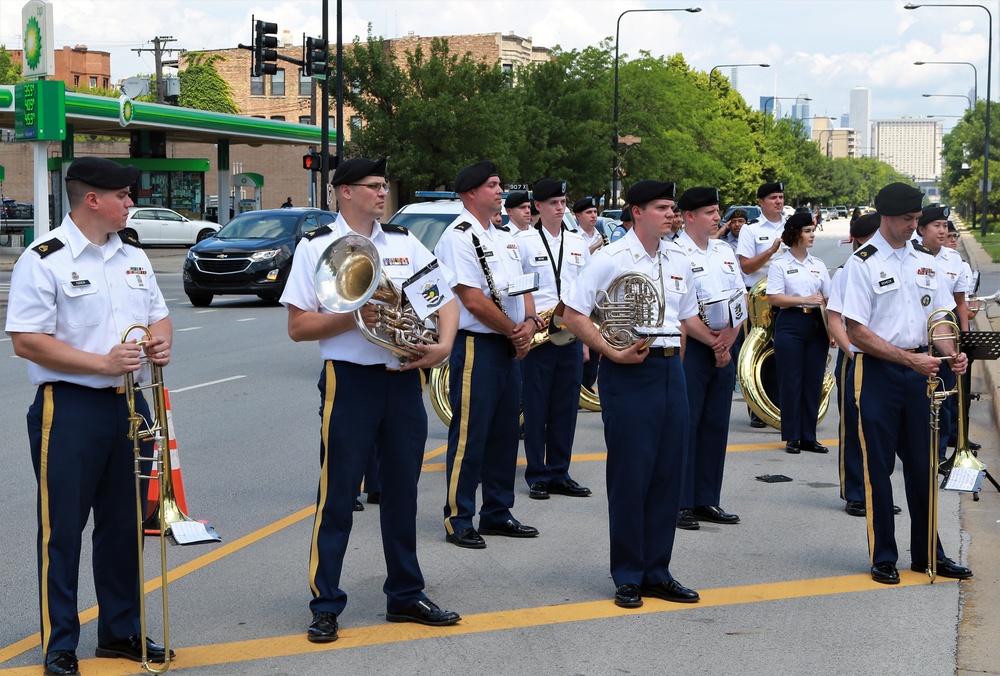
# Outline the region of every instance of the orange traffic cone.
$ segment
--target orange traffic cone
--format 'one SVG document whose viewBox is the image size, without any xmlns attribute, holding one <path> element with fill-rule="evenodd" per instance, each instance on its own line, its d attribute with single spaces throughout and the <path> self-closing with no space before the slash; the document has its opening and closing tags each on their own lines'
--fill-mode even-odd
<svg viewBox="0 0 1000 676">
<path fill-rule="evenodd" d="M 167 499 L 176 503 L 172 507 L 179 511 L 182 517 L 186 517 L 187 508 L 179 457 L 178 448 L 170 402 L 169 392 L 165 386 L 163 391 L 166 408 L 166 415 L 165 436 L 168 442 L 168 449 L 169 457 L 164 459 L 165 466 L 169 467 L 172 489 Z M 158 472 L 155 465 L 150 474 L 153 478 L 148 482 L 146 516 L 143 525 L 147 535 L 157 535 L 159 531 L 159 520 L 157 512 L 159 500 Z M 170 520 L 168 508 L 168 525 Z"/>
</svg>

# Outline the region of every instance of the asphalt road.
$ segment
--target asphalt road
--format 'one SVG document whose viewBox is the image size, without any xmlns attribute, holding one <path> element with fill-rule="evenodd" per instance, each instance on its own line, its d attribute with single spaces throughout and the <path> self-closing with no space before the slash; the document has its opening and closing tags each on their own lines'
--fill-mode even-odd
<svg viewBox="0 0 1000 676">
<path fill-rule="evenodd" d="M 192 674 L 311 674 L 315 673 L 426 674 L 953 674 L 963 661 L 962 635 L 997 636 L 983 595 L 975 608 L 967 600 L 996 587 L 996 578 L 978 567 L 975 581 L 927 583 L 926 575 L 909 572 L 907 513 L 896 519 L 903 583 L 894 588 L 874 584 L 869 577 L 864 519 L 847 516 L 838 495 L 837 453 L 787 455 L 776 431 L 750 429 L 740 395 L 735 395 L 722 506 L 743 518 L 737 526 L 703 525 L 699 532 L 678 531 L 671 570 L 680 582 L 701 591 L 703 601 L 692 606 L 651 600 L 638 611 L 614 607 L 609 572 L 603 429 L 599 414 L 580 412 L 572 476 L 595 491 L 593 497 L 531 501 L 520 477 L 514 515 L 542 531 L 534 541 L 489 537 L 486 550 L 461 550 L 445 542 L 441 518 L 444 495 L 443 448 L 447 432 L 427 402 L 430 430 L 420 487 L 419 552 L 430 598 L 465 618 L 446 630 L 386 623 L 377 505 L 357 514 L 342 583 L 350 596 L 338 642 L 321 647 L 307 642 L 303 634 L 309 621 L 307 559 L 318 472 L 318 350 L 314 344 L 295 344 L 286 337 L 284 308 L 253 299 L 220 298 L 207 309 L 193 308 L 182 292 L 179 270 L 184 250 L 150 250 L 175 325 L 174 360 L 166 370 L 190 515 L 213 523 L 224 543 L 169 549 L 171 639 L 178 656 L 171 669 Z M 35 562 L 35 486 L 28 455 L 24 415 L 34 393 L 5 336 L 0 339 L 0 539 L 0 617 L 0 675 L 40 673 Z M 940 532 L 949 555 L 964 563 L 982 545 L 984 561 L 995 556 L 998 497 L 986 490 L 974 508 L 968 495 L 940 492 Z M 84 621 L 79 650 L 84 675 L 138 673 L 134 662 L 90 659 L 97 639 L 89 554 L 83 553 L 79 602 Z M 827 223 L 814 252 L 834 269 L 850 252 L 835 243 L 846 236 L 846 218 Z M 987 405 L 973 405 L 972 435 L 995 454 L 996 434 Z M 820 439 L 835 447 L 838 423 L 834 407 L 820 425 Z M 987 651 L 969 673 L 996 673 L 996 655 Z M 152 635 L 161 637 L 156 594 L 150 594 Z M 754 477 L 784 473 L 793 481 L 767 485 Z M 981 511 L 976 532 L 964 528 L 970 508 Z M 147 574 L 158 568 L 158 559 L 148 547 Z M 900 471 L 895 473 L 897 502 L 904 505 Z M 975 627 L 964 626 L 970 612 L 979 618 Z"/>
</svg>

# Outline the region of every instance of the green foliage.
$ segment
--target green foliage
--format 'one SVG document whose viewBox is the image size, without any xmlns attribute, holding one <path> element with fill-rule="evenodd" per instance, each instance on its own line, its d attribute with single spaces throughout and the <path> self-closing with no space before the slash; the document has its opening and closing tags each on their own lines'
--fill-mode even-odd
<svg viewBox="0 0 1000 676">
<path fill-rule="evenodd" d="M 980 188 L 984 172 L 986 105 L 984 101 L 977 101 L 976 108 L 966 112 L 963 118 L 943 139 L 942 155 L 943 161 L 942 192 L 945 199 L 962 213 L 970 223 L 981 224 L 983 194 Z M 991 110 L 990 155 L 989 180 L 995 186 L 1000 185 L 1000 129 L 993 123 Z M 991 222 L 1000 212 L 1000 192 L 994 190 L 988 195 L 987 214 Z"/>
<path fill-rule="evenodd" d="M 24 81 L 22 74 L 22 65 L 19 63 L 15 63 L 10 54 L 6 49 L 4 45 L 0 45 L 0 84 L 9 85 Z"/>
<path fill-rule="evenodd" d="M 217 54 L 207 57 L 203 54 L 193 54 L 189 57 L 187 68 L 179 72 L 180 84 L 180 93 L 177 104 L 181 107 L 233 114 L 240 112 L 232 97 L 233 91 L 231 85 L 219 74 L 214 65 L 217 61 L 226 60 L 224 56 Z M 151 86 L 155 87 L 155 79 Z"/>
<path fill-rule="evenodd" d="M 77 93 L 110 98 L 119 98 L 120 94 L 116 89 L 110 88 L 83 86 L 79 86 L 72 90 Z"/>
</svg>

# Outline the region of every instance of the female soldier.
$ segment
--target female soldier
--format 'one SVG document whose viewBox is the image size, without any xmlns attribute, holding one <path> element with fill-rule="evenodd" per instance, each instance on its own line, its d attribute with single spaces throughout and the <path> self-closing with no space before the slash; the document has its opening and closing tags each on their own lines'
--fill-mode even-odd
<svg viewBox="0 0 1000 676">
<path fill-rule="evenodd" d="M 827 454 L 828 448 L 817 443 L 816 433 L 826 355 L 829 343 L 821 311 L 830 290 L 830 280 L 826 265 L 818 258 L 807 253 L 815 241 L 815 227 L 811 213 L 796 213 L 786 221 L 782 240 L 789 249 L 772 263 L 767 277 L 767 293 L 770 304 L 779 310 L 774 329 L 774 359 L 777 369 L 782 440 L 786 440 L 786 452 L 796 454 L 803 450 Z"/>
</svg>

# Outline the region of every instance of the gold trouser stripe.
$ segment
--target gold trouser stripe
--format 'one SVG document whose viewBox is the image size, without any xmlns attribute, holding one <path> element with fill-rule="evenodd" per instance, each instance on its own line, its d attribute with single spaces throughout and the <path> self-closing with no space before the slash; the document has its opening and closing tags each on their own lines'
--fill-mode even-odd
<svg viewBox="0 0 1000 676">
<path fill-rule="evenodd" d="M 460 411 L 460 431 L 452 473 L 448 488 L 448 502 L 450 514 L 454 515 L 458 512 L 457 495 L 462 463 L 466 452 L 471 399 L 471 384 L 475 347 L 473 336 L 467 336 L 465 340 L 465 358 L 462 375 L 462 387 Z M 450 517 L 445 519 L 445 529 L 450 534 L 455 534 Z"/>
<path fill-rule="evenodd" d="M 319 562 L 318 540 L 323 512 L 328 492 L 327 466 L 329 462 L 330 450 L 327 446 L 334 399 L 336 391 L 336 376 L 332 362 L 328 361 L 325 364 L 325 387 L 323 411 L 321 429 L 321 443 L 323 447 L 323 462 L 320 473 L 319 494 L 316 509 L 310 553 L 310 563 L 309 567 L 310 583 L 313 594 L 317 596 L 321 593 L 315 583 Z"/>
<path fill-rule="evenodd" d="M 872 512 L 872 491 L 869 467 L 869 457 L 862 422 L 862 415 L 860 403 L 863 377 L 864 354 L 855 354 L 855 371 L 854 375 L 855 391 L 855 400 L 857 404 L 858 416 L 858 433 L 862 455 L 865 490 L 866 512 L 866 522 L 869 548 L 870 562 L 874 566 L 873 556 L 875 544 L 874 533 L 874 522 Z"/>
<path fill-rule="evenodd" d="M 43 403 L 41 437 L 39 485 L 40 493 L 40 513 L 42 534 L 40 583 L 41 591 L 42 653 L 48 653 L 48 643 L 51 637 L 51 619 L 49 609 L 48 586 L 49 554 L 48 550 L 51 537 L 51 527 L 49 507 L 48 468 L 48 458 L 54 409 L 52 386 L 46 385 L 43 392 Z"/>
<path fill-rule="evenodd" d="M 846 395 L 845 391 L 847 387 L 846 376 L 850 361 L 846 354 L 843 355 L 841 367 L 840 380 L 841 385 L 838 394 L 840 402 L 839 443 L 840 447 L 839 460 L 839 466 L 841 493 L 846 498 L 846 464 L 845 460 L 846 438 L 845 411 L 846 407 Z"/>
</svg>

